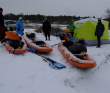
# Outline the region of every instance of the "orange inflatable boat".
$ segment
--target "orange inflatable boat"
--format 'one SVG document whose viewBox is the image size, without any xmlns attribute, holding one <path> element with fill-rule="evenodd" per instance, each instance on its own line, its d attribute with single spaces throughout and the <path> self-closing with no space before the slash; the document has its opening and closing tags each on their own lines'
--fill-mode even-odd
<svg viewBox="0 0 110 93">
<path fill-rule="evenodd" d="M 64 45 L 63 47 L 63 42 L 65 41 L 61 41 L 58 45 L 59 50 L 67 61 L 74 65 L 78 67 L 86 68 L 91 67 L 95 67 L 96 65 L 96 63 L 94 59 L 89 55 L 85 52 L 81 52 L 81 53 L 77 55 L 76 53 L 76 55 L 71 53 Z M 82 57 L 80 56 L 79 58 L 78 55 L 86 55 Z"/>
<path fill-rule="evenodd" d="M 16 49 L 14 49 L 11 45 L 10 47 L 9 40 L 5 42 L 5 46 L 7 51 L 10 53 L 15 54 L 22 54 L 26 52 L 27 50 L 27 45 L 23 38 L 22 39 L 21 41 L 25 43 L 24 44 L 22 48 L 19 48 L 19 47 Z"/>
<path fill-rule="evenodd" d="M 28 37 L 27 34 L 24 34 L 23 37 L 26 42 L 28 46 L 29 47 L 33 47 L 36 51 L 41 52 L 51 52 L 53 50 L 50 45 L 39 39 L 37 37 L 31 38 Z"/>
</svg>

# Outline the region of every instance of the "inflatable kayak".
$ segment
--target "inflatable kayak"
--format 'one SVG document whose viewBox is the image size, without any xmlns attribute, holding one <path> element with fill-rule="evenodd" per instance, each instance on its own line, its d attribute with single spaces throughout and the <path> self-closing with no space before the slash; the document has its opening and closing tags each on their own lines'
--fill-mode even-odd
<svg viewBox="0 0 110 93">
<path fill-rule="evenodd" d="M 29 47 L 33 47 L 36 51 L 41 52 L 51 52 L 53 50 L 50 45 L 41 40 L 36 37 L 30 38 L 26 35 L 28 34 L 24 34 L 23 37 L 28 46 Z"/>
<path fill-rule="evenodd" d="M 73 65 L 77 66 L 78 67 L 86 68 L 91 67 L 95 67 L 96 65 L 96 61 L 89 55 L 85 52 L 83 51 L 79 54 L 72 54 L 63 44 L 64 41 L 61 41 L 58 45 L 59 50 L 67 61 Z"/>
<path fill-rule="evenodd" d="M 16 49 L 11 46 L 10 44 L 10 40 L 7 40 L 5 43 L 6 50 L 10 53 L 15 54 L 22 54 L 26 52 L 27 50 L 27 45 L 24 39 L 22 37 L 21 42 L 23 42 L 23 44 L 22 48 L 20 47 L 16 48 Z"/>
</svg>

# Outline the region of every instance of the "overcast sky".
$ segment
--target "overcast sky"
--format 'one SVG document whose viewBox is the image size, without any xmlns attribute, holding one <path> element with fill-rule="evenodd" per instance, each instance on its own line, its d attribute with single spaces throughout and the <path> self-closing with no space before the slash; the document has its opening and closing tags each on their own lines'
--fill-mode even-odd
<svg viewBox="0 0 110 93">
<path fill-rule="evenodd" d="M 3 14 L 11 13 L 16 14 L 22 13 L 25 14 L 34 14 L 49 15 L 53 15 L 57 16 L 62 15 L 70 15 L 74 16 L 74 15 L 83 17 L 85 16 L 89 16 L 104 17 L 105 13 L 106 15 L 105 10 L 108 8 L 110 8 L 110 0 L 0 0 L 0 7 L 2 7 L 4 9 Z"/>
</svg>

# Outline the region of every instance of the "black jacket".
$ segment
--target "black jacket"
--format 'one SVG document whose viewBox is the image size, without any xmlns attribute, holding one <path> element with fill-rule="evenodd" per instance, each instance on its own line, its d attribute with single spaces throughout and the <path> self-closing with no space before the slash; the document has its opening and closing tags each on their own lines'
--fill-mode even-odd
<svg viewBox="0 0 110 93">
<path fill-rule="evenodd" d="M 102 36 L 105 29 L 104 25 L 101 23 L 99 24 L 97 24 L 95 34 L 95 36 Z"/>
<path fill-rule="evenodd" d="M 51 30 L 51 26 L 49 21 L 44 21 L 43 24 L 42 29 L 44 33 L 52 31 Z"/>
<path fill-rule="evenodd" d="M 4 18 L 2 14 L 0 14 L 0 26 L 4 26 Z"/>
</svg>

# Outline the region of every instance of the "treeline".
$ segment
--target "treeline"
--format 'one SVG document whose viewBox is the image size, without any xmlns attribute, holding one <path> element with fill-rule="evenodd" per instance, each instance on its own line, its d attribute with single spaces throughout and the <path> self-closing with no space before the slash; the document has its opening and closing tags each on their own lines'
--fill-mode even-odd
<svg viewBox="0 0 110 93">
<path fill-rule="evenodd" d="M 13 20 L 17 21 L 20 16 L 22 17 L 24 21 L 30 20 L 29 21 L 29 22 L 38 23 L 42 23 L 44 19 L 45 15 L 39 15 L 41 14 L 33 15 L 27 15 L 21 14 L 23 13 L 16 15 L 11 13 L 9 14 L 5 14 L 4 16 L 5 20 Z M 77 21 L 78 20 L 82 18 L 82 17 L 79 16 L 78 17 L 74 16 L 69 16 L 63 15 L 65 16 L 59 15 L 61 16 L 47 16 L 48 20 L 52 23 L 57 23 L 66 24 L 71 20 Z M 83 17 L 84 18 L 89 18 L 89 16 L 87 17 Z"/>
</svg>

